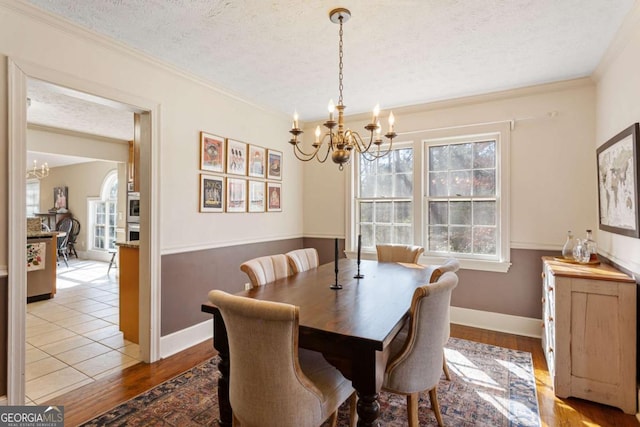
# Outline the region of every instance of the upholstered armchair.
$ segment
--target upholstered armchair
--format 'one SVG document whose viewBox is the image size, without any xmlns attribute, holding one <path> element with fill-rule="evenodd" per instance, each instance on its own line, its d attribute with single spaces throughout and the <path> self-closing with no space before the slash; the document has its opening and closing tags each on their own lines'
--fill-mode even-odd
<svg viewBox="0 0 640 427">
<path fill-rule="evenodd" d="M 253 287 L 261 286 L 265 284 L 290 275 L 290 270 L 287 258 L 284 254 L 278 254 L 276 255 L 266 256 L 252 259 L 241 264 L 240 269 L 247 274 Z"/>
<path fill-rule="evenodd" d="M 384 245 L 376 245 L 378 261 L 385 262 L 400 262 L 417 264 L 420 256 L 424 252 L 424 248 L 419 246 L 409 245 L 388 244 Z"/>
<path fill-rule="evenodd" d="M 309 270 L 310 269 L 318 267 L 319 263 L 319 258 L 317 250 L 314 248 L 306 248 L 291 251 L 285 254 L 288 259 L 289 265 L 293 273 L 297 273 Z"/>
<path fill-rule="evenodd" d="M 409 427 L 418 427 L 418 415 L 419 393 L 428 390 L 432 407 L 439 425 L 443 424 L 437 397 L 437 386 L 442 370 L 442 359 L 451 294 L 458 282 L 458 276 L 452 272 L 446 272 L 434 283 L 427 284 L 416 289 L 413 296 L 410 311 L 408 334 L 398 334 L 390 344 L 390 351 L 384 377 L 383 389 L 390 392 L 407 396 L 407 406 Z"/>
<path fill-rule="evenodd" d="M 229 342 L 230 370 L 229 399 L 233 412 L 233 426 L 252 427 L 318 427 L 329 418 L 331 426 L 336 426 L 337 410 L 344 401 L 351 397 L 351 420 L 355 420 L 355 393 L 350 382 L 319 353 L 298 348 L 299 308 L 293 305 L 259 300 L 231 295 L 219 290 L 212 290 L 208 295 L 210 302 L 219 308 L 225 323 Z"/>
<path fill-rule="evenodd" d="M 454 273 L 458 271 L 460 267 L 459 261 L 454 258 L 450 258 L 443 264 L 434 269 L 430 279 L 430 283 L 436 282 L 441 275 L 448 271 L 454 272 Z M 444 339 L 443 346 L 447 346 L 446 345 L 450 337 L 450 309 L 447 310 L 446 329 L 446 334 Z M 450 381 L 451 378 L 446 359 L 443 351 L 443 369 L 446 379 Z"/>
</svg>

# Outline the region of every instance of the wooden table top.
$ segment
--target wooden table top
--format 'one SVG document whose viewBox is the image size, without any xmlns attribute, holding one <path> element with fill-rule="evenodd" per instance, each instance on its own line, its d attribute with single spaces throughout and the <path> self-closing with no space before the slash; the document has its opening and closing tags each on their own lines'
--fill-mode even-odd
<svg viewBox="0 0 640 427">
<path fill-rule="evenodd" d="M 362 260 L 360 270 L 365 277 L 361 279 L 354 279 L 357 269 L 356 260 L 342 259 L 339 263 L 338 283 L 344 287 L 339 290 L 333 290 L 329 287 L 335 282 L 334 263 L 324 264 L 315 269 L 293 275 L 269 284 L 238 293 L 237 295 L 258 299 L 293 304 L 300 308 L 300 328 L 301 342 L 307 332 L 312 332 L 316 336 L 323 333 L 335 339 L 341 336 L 349 339 L 354 345 L 359 344 L 378 350 L 385 348 L 402 325 L 410 305 L 415 288 L 427 283 L 431 272 L 430 267 L 412 264 L 392 263 Z"/>
</svg>

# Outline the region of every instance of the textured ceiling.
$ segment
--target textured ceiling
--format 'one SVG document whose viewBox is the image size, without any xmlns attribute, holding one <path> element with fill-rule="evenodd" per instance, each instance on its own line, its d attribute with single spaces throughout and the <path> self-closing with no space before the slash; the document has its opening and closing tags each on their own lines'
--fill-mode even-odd
<svg viewBox="0 0 640 427">
<path fill-rule="evenodd" d="M 344 25 L 344 99 L 347 114 L 368 111 L 378 102 L 384 111 L 396 107 L 485 93 L 591 75 L 635 0 L 346 0 L 342 1 L 246 0 L 26 0 L 32 4 L 189 72 L 249 101 L 289 114 L 297 110 L 303 120 L 319 119 L 325 115 L 328 99 L 337 100 L 338 26 L 328 20 L 328 11 L 338 6 L 350 8 L 353 17 Z"/>
</svg>

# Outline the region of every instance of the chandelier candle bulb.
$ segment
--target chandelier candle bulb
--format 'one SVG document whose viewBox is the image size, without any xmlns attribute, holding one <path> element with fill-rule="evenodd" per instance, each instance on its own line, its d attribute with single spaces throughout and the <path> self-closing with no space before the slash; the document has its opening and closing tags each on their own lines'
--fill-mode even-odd
<svg viewBox="0 0 640 427">
<path fill-rule="evenodd" d="M 335 107 L 332 99 L 330 99 L 328 106 L 329 117 L 329 121 L 333 121 L 333 116 L 335 109 Z"/>
<path fill-rule="evenodd" d="M 374 124 L 378 122 L 378 117 L 380 110 L 379 104 L 376 104 L 375 108 L 374 106 L 372 122 Z"/>
<path fill-rule="evenodd" d="M 394 129 L 394 125 L 395 119 L 393 113 L 394 112 L 390 112 L 388 121 L 389 125 L 389 133 L 393 133 Z"/>
<path fill-rule="evenodd" d="M 319 139 L 321 134 L 320 126 L 319 125 L 316 127 L 315 134 L 315 142 L 318 143 L 319 143 Z"/>
<path fill-rule="evenodd" d="M 299 117 L 297 111 L 295 111 L 293 117 L 293 127 L 294 129 L 298 129 L 298 121 Z"/>
</svg>

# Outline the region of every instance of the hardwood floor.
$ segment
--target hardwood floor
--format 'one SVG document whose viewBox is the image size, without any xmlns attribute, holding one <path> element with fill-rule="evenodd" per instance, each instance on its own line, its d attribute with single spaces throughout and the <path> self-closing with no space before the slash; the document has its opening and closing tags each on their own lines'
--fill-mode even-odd
<svg viewBox="0 0 640 427">
<path fill-rule="evenodd" d="M 129 399 L 183 372 L 215 355 L 211 341 L 206 341 L 168 358 L 152 364 L 139 364 L 126 369 L 122 373 L 109 377 L 63 395 L 48 403 L 54 405 L 65 405 L 65 426 L 76 426 Z M 451 326 L 451 336 L 524 351 L 530 352 L 533 359 L 542 426 L 581 426 L 585 427 L 606 426 L 639 426 L 635 416 L 625 414 L 619 409 L 574 398 L 558 399 L 553 393 L 550 379 L 539 339 L 525 337 L 456 325 Z"/>
</svg>

